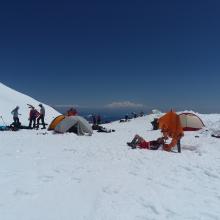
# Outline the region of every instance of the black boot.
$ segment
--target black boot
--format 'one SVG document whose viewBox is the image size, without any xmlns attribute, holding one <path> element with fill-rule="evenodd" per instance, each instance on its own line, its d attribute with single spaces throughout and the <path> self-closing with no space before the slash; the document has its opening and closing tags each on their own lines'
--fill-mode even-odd
<svg viewBox="0 0 220 220">
<path fill-rule="evenodd" d="M 136 144 L 131 142 L 127 142 L 127 145 L 131 147 L 133 149 L 137 148 L 136 147 Z"/>
</svg>

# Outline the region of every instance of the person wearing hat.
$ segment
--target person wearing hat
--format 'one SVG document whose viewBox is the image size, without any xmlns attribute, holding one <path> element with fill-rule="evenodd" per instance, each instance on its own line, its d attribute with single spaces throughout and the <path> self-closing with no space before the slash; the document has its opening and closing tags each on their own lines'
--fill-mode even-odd
<svg viewBox="0 0 220 220">
<path fill-rule="evenodd" d="M 41 121 L 43 126 L 42 129 L 45 129 L 46 127 L 44 120 L 45 116 L 45 109 L 43 105 L 41 104 L 39 104 L 40 110 L 40 115 L 37 119 L 37 128 L 39 128 L 39 123 L 41 119 Z"/>
</svg>

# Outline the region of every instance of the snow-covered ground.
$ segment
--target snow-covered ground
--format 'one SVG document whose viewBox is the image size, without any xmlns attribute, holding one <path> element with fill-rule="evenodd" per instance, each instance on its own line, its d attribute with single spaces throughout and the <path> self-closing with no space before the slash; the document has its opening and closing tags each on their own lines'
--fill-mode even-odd
<svg viewBox="0 0 220 220">
<path fill-rule="evenodd" d="M 114 122 L 107 127 L 116 129 L 116 133 L 96 133 L 92 136 L 77 136 L 73 134 L 56 135 L 48 131 L 46 135 L 40 131 L 23 130 L 16 132 L 8 131 L 0 132 L 0 213 L 1 219 L 8 220 L 38 220 L 42 219 L 53 220 L 70 220 L 74 219 L 81 220 L 108 220 L 161 219 L 220 219 L 220 140 L 210 137 L 210 132 L 205 130 L 194 132 L 186 132 L 182 142 L 182 154 L 161 151 L 137 150 L 129 149 L 125 144 L 137 133 L 150 140 L 160 137 L 160 131 L 151 131 L 150 121 L 148 116 L 125 123 Z M 204 121 L 211 121 L 208 116 L 204 116 Z"/>
<path fill-rule="evenodd" d="M 150 122 L 153 116 L 147 116 L 124 123 L 115 122 L 104 126 L 117 130 L 111 133 L 95 133 L 91 136 L 78 136 L 74 134 L 54 134 L 50 132 L 32 130 L 8 131 L 0 131 L 0 219 L 5 220 L 106 220 L 154 220 L 173 219 L 212 220 L 220 219 L 220 140 L 210 136 L 213 129 L 220 130 L 220 115 L 199 115 L 207 126 L 202 130 L 194 132 L 186 132 L 182 140 L 182 153 L 171 153 L 160 150 L 154 151 L 137 149 L 133 150 L 126 146 L 126 142 L 131 140 L 136 133 L 141 135 L 149 140 L 155 139 L 160 136 L 160 131 L 152 131 Z"/>
</svg>

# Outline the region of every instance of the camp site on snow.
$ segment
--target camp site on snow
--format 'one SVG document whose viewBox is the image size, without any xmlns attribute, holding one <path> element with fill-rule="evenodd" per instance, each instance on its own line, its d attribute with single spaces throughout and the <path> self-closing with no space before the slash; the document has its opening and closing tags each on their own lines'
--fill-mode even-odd
<svg viewBox="0 0 220 220">
<path fill-rule="evenodd" d="M 145 219 L 146 213 L 152 219 L 176 219 L 216 219 L 220 216 L 219 209 L 219 185 L 220 177 L 219 168 L 220 114 L 201 114 L 191 111 L 176 112 L 169 109 L 165 112 L 157 110 L 144 114 L 127 116 L 121 124 L 120 120 L 105 124 L 89 123 L 77 110 L 73 109 L 67 114 L 61 114 L 49 106 L 28 96 L 0 84 L 0 139 L 1 161 L 0 216 L 5 220 L 16 220 L 19 215 L 23 220 L 38 219 L 94 219 L 98 220 L 105 219 Z M 38 112 L 32 119 L 31 128 L 29 124 L 30 111 L 34 109 Z M 41 120 L 37 125 L 39 114 L 44 114 L 45 130 Z M 178 202 L 174 202 L 178 198 Z"/>
</svg>

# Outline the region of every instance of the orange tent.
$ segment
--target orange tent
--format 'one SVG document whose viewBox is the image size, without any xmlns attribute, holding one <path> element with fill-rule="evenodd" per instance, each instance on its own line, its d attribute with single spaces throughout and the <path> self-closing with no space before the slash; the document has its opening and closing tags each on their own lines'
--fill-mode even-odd
<svg viewBox="0 0 220 220">
<path fill-rule="evenodd" d="M 49 130 L 54 130 L 54 129 L 58 123 L 62 121 L 65 117 L 64 115 L 59 115 L 61 116 L 58 116 L 54 119 L 53 120 L 50 125 L 48 129 Z"/>
<path fill-rule="evenodd" d="M 168 135 L 171 139 L 172 137 L 172 142 L 168 145 L 168 149 L 165 150 L 169 150 L 176 145 L 178 141 L 183 135 L 183 128 L 182 128 L 179 115 L 172 111 L 169 112 L 165 114 L 165 115 L 158 119 L 159 124 L 159 128 L 162 130 L 163 133 L 165 131 Z"/>
</svg>

